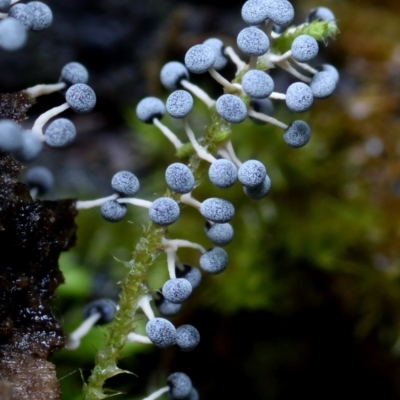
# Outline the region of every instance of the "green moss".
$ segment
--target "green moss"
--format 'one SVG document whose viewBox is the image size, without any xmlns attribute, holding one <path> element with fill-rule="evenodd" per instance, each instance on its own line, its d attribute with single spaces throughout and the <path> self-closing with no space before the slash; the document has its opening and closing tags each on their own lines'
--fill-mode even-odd
<svg viewBox="0 0 400 400">
<path fill-rule="evenodd" d="M 288 28 L 284 33 L 277 38 L 273 39 L 271 46 L 272 52 L 278 54 L 282 54 L 289 50 L 294 39 L 299 36 L 305 34 L 310 35 L 318 41 L 326 42 L 329 38 L 334 38 L 338 32 L 337 24 L 333 22 L 321 21 L 316 20 L 309 23 L 303 24 L 298 26 L 294 28 L 292 27 Z"/>
</svg>

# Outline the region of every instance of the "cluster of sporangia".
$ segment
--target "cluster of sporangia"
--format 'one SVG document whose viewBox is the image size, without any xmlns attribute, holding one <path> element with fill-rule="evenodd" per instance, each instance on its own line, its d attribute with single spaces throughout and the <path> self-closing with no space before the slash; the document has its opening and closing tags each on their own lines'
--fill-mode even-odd
<svg viewBox="0 0 400 400">
<path fill-rule="evenodd" d="M 52 24 L 53 16 L 51 9 L 44 3 L 37 1 L 31 1 L 25 4 L 18 2 L 21 0 L 0 0 L 0 48 L 9 51 L 14 51 L 23 47 L 27 41 L 28 31 L 41 31 L 48 28 Z"/>
<path fill-rule="evenodd" d="M 189 124 L 188 116 L 193 106 L 193 95 L 202 101 L 226 123 L 238 124 L 248 117 L 259 123 L 264 122 L 276 125 L 284 130 L 283 139 L 290 147 L 297 148 L 309 142 L 311 130 L 305 121 L 296 120 L 288 125 L 272 117 L 273 108 L 271 99 L 284 101 L 291 112 L 301 113 L 309 109 L 315 99 L 330 97 L 336 86 L 339 78 L 336 68 L 326 64 L 315 68 L 305 63 L 313 60 L 318 54 L 319 44 L 313 37 L 306 34 L 294 35 L 290 50 L 282 54 L 271 52 L 271 44 L 286 30 L 295 32 L 298 27 L 287 28 L 294 18 L 293 6 L 286 0 L 248 0 L 243 5 L 242 18 L 249 25 L 237 35 L 237 47 L 250 59 L 248 64 L 242 61 L 231 47 L 225 47 L 221 40 L 212 38 L 190 48 L 185 55 L 184 64 L 175 61 L 167 63 L 161 70 L 160 79 L 165 88 L 171 92 L 165 104 L 158 98 L 148 97 L 139 102 L 136 111 L 138 118 L 145 123 L 153 123 L 171 142 L 178 152 L 184 145 L 171 130 L 159 121 L 166 112 L 174 118 L 181 119 L 189 141 L 198 158 L 209 163 L 208 177 L 217 188 L 227 189 L 239 181 L 243 186 L 245 194 L 252 199 L 261 199 L 270 191 L 271 183 L 264 166 L 259 160 L 249 160 L 242 163 L 236 156 L 229 138 L 217 144 L 213 156 L 202 142 L 198 142 Z M 201 245 L 184 240 L 163 238 L 162 245 L 167 257 L 169 278 L 155 298 L 158 310 L 163 317 L 156 317 L 150 305 L 151 297 L 148 293 L 139 300 L 139 306 L 147 317 L 146 336 L 133 332 L 126 338 L 131 342 L 152 343 L 162 349 L 177 344 L 183 351 L 190 351 L 198 345 L 200 336 L 196 328 L 190 325 L 176 327 L 164 317 L 177 313 L 201 280 L 201 272 L 197 267 L 181 263 L 176 252 L 181 247 L 195 248 L 202 253 L 199 263 L 201 269 L 208 274 L 218 274 L 226 268 L 229 257 L 223 247 L 233 239 L 233 228 L 229 223 L 234 215 L 234 207 L 230 202 L 221 198 L 209 198 L 201 202 L 191 196 L 196 183 L 190 164 L 174 163 L 165 170 L 165 180 L 171 194 L 151 201 L 135 198 L 140 186 L 137 177 L 132 172 L 122 171 L 115 174 L 110 183 L 115 194 L 103 199 L 76 202 L 77 210 L 101 205 L 101 214 L 107 221 L 116 222 L 124 218 L 129 204 L 147 208 L 150 220 L 156 225 L 165 227 L 172 224 L 179 218 L 181 210 L 179 203 L 196 208 L 206 220 L 205 233 L 215 246 L 207 251 Z M 80 114 L 90 112 L 95 105 L 96 97 L 92 89 L 86 85 L 88 74 L 84 66 L 73 61 L 63 68 L 60 83 L 52 85 L 39 85 L 22 92 L 34 97 L 58 90 L 65 90 L 65 103 L 48 111 L 38 118 L 29 131 L 24 131 L 11 120 L 0 121 L 0 149 L 10 152 L 21 160 L 28 161 L 36 157 L 44 143 L 51 147 L 62 147 L 71 143 L 77 131 L 69 120 L 61 118 L 52 121 L 43 133 L 43 126 L 57 114 L 69 108 Z M 111 322 L 118 307 L 112 300 L 101 299 L 91 303 L 85 308 L 83 324 L 70 335 L 68 347 L 73 349 L 78 347 L 81 339 L 93 325 Z M 159 390 L 146 399 L 151 400 L 168 391 L 171 399 L 197 399 L 198 395 L 185 373 L 174 373 L 168 379 L 168 387 Z M 200 74 L 207 72 L 223 87 L 225 93 L 214 101 L 200 88 L 189 82 L 189 73 Z M 275 92 L 273 80 L 267 71 L 274 67 L 280 67 L 301 81 L 289 85 L 285 94 Z M 38 167 L 27 173 L 28 183 L 42 193 L 51 185 L 52 177 L 46 169 Z M 329 9 L 322 7 L 312 10 L 302 27 L 316 20 L 335 24 L 335 17 Z M 229 59 L 237 66 L 236 78 L 231 83 L 217 71 L 225 67 Z M 2 26 L 7 20 L 24 14 L 12 6 L 7 18 L 0 23 L 0 41 L 4 48 L 6 42 L 1 35 Z M 40 2 L 30 2 L 23 8 Z M 0 1 L 0 7 L 7 2 Z"/>
</svg>

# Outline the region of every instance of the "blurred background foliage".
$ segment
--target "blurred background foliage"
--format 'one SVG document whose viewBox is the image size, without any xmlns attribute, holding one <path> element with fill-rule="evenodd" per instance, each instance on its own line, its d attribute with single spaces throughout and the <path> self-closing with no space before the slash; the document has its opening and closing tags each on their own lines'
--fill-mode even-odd
<svg viewBox="0 0 400 400">
<path fill-rule="evenodd" d="M 176 326 L 189 322 L 199 329 L 203 341 L 193 353 L 182 353 L 174 348 L 161 351 L 145 345 L 127 345 L 120 366 L 136 374 L 119 376 L 109 381 L 107 387 L 127 393 L 121 399 L 139 399 L 165 383 L 165 377 L 174 370 L 189 373 L 203 399 L 251 398 L 280 400 L 306 394 L 309 399 L 375 396 L 387 399 L 400 399 L 400 270 L 399 251 L 400 141 L 400 45 L 400 3 L 395 0 L 307 0 L 294 2 L 297 23 L 305 18 L 310 8 L 322 5 L 331 8 L 337 17 L 340 34 L 323 49 L 318 61 L 333 63 L 341 72 L 341 83 L 333 98 L 316 102 L 310 111 L 302 116 L 312 127 L 312 139 L 306 147 L 296 150 L 286 147 L 279 129 L 249 121 L 233 127 L 232 141 L 240 159 L 259 158 L 266 166 L 273 185 L 268 197 L 260 201 L 249 201 L 238 184 L 226 191 L 216 190 L 205 178 L 193 194 L 200 200 L 213 196 L 225 197 L 235 204 L 235 239 L 227 248 L 231 260 L 226 271 L 218 276 L 204 276 L 204 281 L 173 321 Z M 134 116 L 135 105 L 143 95 L 168 96 L 157 80 L 160 67 L 168 60 L 182 60 L 187 48 L 215 34 L 234 46 L 236 33 L 243 25 L 240 19 L 241 1 L 232 1 L 229 9 L 218 1 L 106 1 L 54 2 L 55 23 L 48 33 L 37 35 L 20 55 L 18 82 L 10 78 L 1 83 L 3 91 L 21 89 L 21 78 L 24 86 L 57 80 L 60 67 L 70 60 L 83 62 L 91 72 L 91 84 L 100 98 L 95 113 L 80 118 L 70 114 L 79 131 L 79 140 L 64 152 L 49 151 L 36 163 L 48 165 L 59 179 L 53 197 L 97 198 L 111 193 L 109 182 L 114 173 L 124 168 L 137 174 L 141 181 L 140 197 L 152 200 L 165 191 L 163 173 L 169 163 L 177 161 L 172 147 L 153 126 L 141 124 Z M 147 219 L 146 211 L 130 207 L 129 217 L 117 224 L 106 223 L 97 209 L 81 212 L 77 218 L 78 240 L 75 248 L 62 256 L 60 264 L 66 279 L 55 302 L 54 311 L 69 333 L 81 322 L 82 307 L 89 301 L 99 297 L 118 298 L 118 284 L 127 270 L 119 260 L 127 261 Z M 96 349 L 100 348 L 107 328 L 94 328 L 77 351 L 64 350 L 54 355 L 64 399 L 80 399 L 82 379 L 89 375 Z M 193 210 L 185 208 L 179 221 L 170 228 L 170 237 L 190 239 L 211 247 L 204 233 L 204 220 Z M 190 122 L 200 137 L 209 120 L 206 108 L 198 100 Z M 164 256 L 158 258 L 150 274 L 149 285 L 159 289 L 167 275 Z M 191 78 L 214 96 L 221 93 L 208 76 Z M 33 114 L 61 102 L 56 96 L 49 96 L 32 109 Z M 288 122 L 299 117 L 289 114 L 283 105 L 275 104 L 276 117 Z M 292 78 L 274 70 L 277 88 L 283 91 Z M 183 251 L 178 254 L 183 262 L 198 264 L 198 252 Z M 180 122 L 166 117 L 162 120 L 184 139 Z M 35 68 L 25 75 L 29 55 L 36 54 Z M 14 53 L 1 59 L 2 72 L 12 60 Z M 232 79 L 234 70 L 227 68 L 223 75 Z M 144 317 L 138 316 L 138 330 L 143 329 Z"/>
</svg>

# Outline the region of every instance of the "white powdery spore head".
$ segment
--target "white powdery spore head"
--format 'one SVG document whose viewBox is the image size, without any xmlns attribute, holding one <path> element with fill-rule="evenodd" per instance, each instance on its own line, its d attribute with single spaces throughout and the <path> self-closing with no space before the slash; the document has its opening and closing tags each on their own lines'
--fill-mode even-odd
<svg viewBox="0 0 400 400">
<path fill-rule="evenodd" d="M 242 85 L 243 89 L 249 96 L 253 98 L 260 99 L 267 98 L 273 92 L 274 88 L 274 82 L 270 75 L 260 70 L 250 70 L 243 75 L 242 81 Z"/>
<path fill-rule="evenodd" d="M 201 273 L 198 268 L 192 266 L 184 263 L 183 268 L 184 269 L 176 268 L 176 276 L 179 278 L 183 278 L 189 281 L 189 282 L 192 286 L 193 289 L 199 286 L 201 282 L 202 278 Z"/>
<path fill-rule="evenodd" d="M 213 48 L 204 44 L 199 44 L 191 47 L 186 53 L 184 61 L 187 68 L 190 72 L 197 74 L 201 74 L 207 72 L 213 65 L 216 59 L 216 54 Z"/>
<path fill-rule="evenodd" d="M 162 68 L 160 72 L 160 80 L 162 84 L 167 90 L 172 91 L 177 90 L 181 88 L 181 80 L 189 80 L 189 73 L 185 65 L 176 61 L 172 61 L 165 64 Z"/>
<path fill-rule="evenodd" d="M 211 274 L 218 274 L 222 272 L 226 269 L 228 262 L 228 256 L 226 251 L 220 247 L 214 247 L 203 254 L 200 258 L 199 262 L 200 266 L 204 272 Z"/>
<path fill-rule="evenodd" d="M 82 83 L 87 84 L 89 77 L 89 73 L 85 66 L 80 63 L 76 62 L 72 62 L 65 64 L 61 71 L 61 75 L 60 80 L 70 85 L 78 83 Z"/>
<path fill-rule="evenodd" d="M 254 27 L 248 27 L 240 31 L 237 37 L 237 44 L 240 50 L 245 54 L 251 56 L 260 56 L 266 53 L 270 47 L 270 43 L 268 37 L 261 29 Z"/>
<path fill-rule="evenodd" d="M 299 120 L 295 120 L 286 129 L 283 136 L 285 143 L 294 148 L 298 148 L 303 146 L 309 142 L 311 135 L 311 131 L 309 125 L 303 121 Z"/>
<path fill-rule="evenodd" d="M 22 145 L 22 131 L 19 125 L 12 120 L 5 119 L 0 121 L 0 150 L 7 152 L 14 152 L 18 150 Z"/>
<path fill-rule="evenodd" d="M 207 222 L 205 226 L 205 232 L 207 236 L 215 245 L 220 246 L 224 246 L 228 244 L 232 241 L 234 233 L 233 227 L 228 223 L 221 223 L 223 224 L 217 223 L 212 224 Z"/>
<path fill-rule="evenodd" d="M 73 111 L 79 114 L 86 114 L 92 111 L 96 104 L 96 97 L 95 93 L 91 87 L 87 85 L 82 83 L 78 83 L 71 86 L 67 91 L 65 97 L 66 101 Z"/>
<path fill-rule="evenodd" d="M 192 383 L 190 378 L 185 374 L 180 372 L 176 372 L 172 374 L 167 378 L 167 383 L 170 389 L 169 392 L 172 399 L 185 399 L 189 394 L 192 388 Z"/>
<path fill-rule="evenodd" d="M 301 35 L 294 39 L 291 47 L 292 55 L 295 60 L 299 62 L 307 62 L 313 60 L 317 55 L 319 50 L 318 43 L 312 36 L 308 35 Z"/>
<path fill-rule="evenodd" d="M 194 326 L 187 324 L 179 326 L 176 331 L 177 335 L 176 339 L 176 343 L 180 348 L 181 350 L 186 351 L 191 351 L 196 348 L 200 341 L 200 335 L 198 330 Z"/>
<path fill-rule="evenodd" d="M 210 47 L 215 51 L 216 57 L 216 58 L 214 62 L 213 67 L 215 70 L 219 70 L 225 67 L 228 61 L 228 60 L 224 53 L 223 52 L 224 48 L 224 44 L 220 39 L 216 38 L 210 38 L 205 41 L 202 43 Z"/>
<path fill-rule="evenodd" d="M 259 25 L 263 23 L 267 19 L 268 15 L 268 6 L 267 8 L 268 2 L 265 0 L 249 0 L 244 3 L 241 11 L 242 19 L 249 25 Z"/>
<path fill-rule="evenodd" d="M 229 160 L 223 159 L 218 159 L 211 164 L 208 171 L 208 175 L 210 180 L 212 184 L 219 188 L 224 189 L 228 188 L 234 185 L 237 180 L 237 168 L 233 162 Z"/>
<path fill-rule="evenodd" d="M 319 7 L 311 9 L 307 19 L 306 22 L 311 22 L 315 20 L 334 22 L 335 20 L 335 16 L 331 10 L 329 8 L 325 7 Z"/>
<path fill-rule="evenodd" d="M 34 17 L 33 12 L 30 7 L 29 8 L 26 4 L 18 3 L 11 7 L 8 13 L 8 17 L 11 17 L 16 19 L 17 20 L 28 30 L 32 27 L 33 23 L 33 19 Z"/>
<path fill-rule="evenodd" d="M 22 23 L 13 18 L 6 18 L 0 21 L 0 47 L 8 51 L 15 51 L 21 48 L 25 45 L 27 38 L 27 31 Z"/>
<path fill-rule="evenodd" d="M 22 138 L 22 145 L 15 154 L 16 158 L 21 161 L 30 161 L 34 159 L 38 156 L 41 151 L 43 147 L 43 143 L 36 133 L 30 130 L 25 130 L 27 131 L 23 131 Z"/>
<path fill-rule="evenodd" d="M 220 223 L 225 223 L 230 221 L 233 217 L 235 212 L 233 204 L 227 200 L 218 198 L 208 198 L 202 202 L 200 208 L 200 212 L 203 216 L 205 218 L 210 221 Z"/>
<path fill-rule="evenodd" d="M 259 185 L 264 181 L 266 174 L 266 169 L 264 165 L 260 161 L 256 160 L 248 160 L 241 165 L 238 171 L 238 178 L 240 182 L 243 186 L 251 188 L 255 187 Z"/>
<path fill-rule="evenodd" d="M 246 119 L 247 115 L 247 108 L 244 102 L 238 97 L 234 95 L 230 94 L 224 94 L 218 98 L 215 105 L 216 111 L 222 118 L 231 123 L 241 123 Z"/>
<path fill-rule="evenodd" d="M 193 107 L 193 98 L 190 93 L 184 90 L 177 90 L 172 92 L 167 99 L 166 104 L 166 110 L 172 117 L 180 119 L 185 117 L 189 114 Z"/>
<path fill-rule="evenodd" d="M 128 171 L 118 171 L 113 177 L 111 181 L 111 185 L 113 190 L 119 194 L 119 195 L 128 197 L 132 197 L 136 195 L 140 188 L 140 183 L 137 177 L 132 173 Z"/>
<path fill-rule="evenodd" d="M 189 167 L 182 163 L 173 163 L 166 168 L 165 176 L 166 182 L 168 187 L 175 192 L 181 194 L 185 194 L 190 192 L 194 189 L 195 181 L 194 177 Z"/>
<path fill-rule="evenodd" d="M 288 87 L 286 94 L 286 104 L 290 111 L 298 113 L 301 113 L 306 111 L 312 106 L 314 98 L 310 87 L 306 84 L 302 82 L 295 82 Z"/>
<path fill-rule="evenodd" d="M 72 143 L 76 136 L 76 129 L 74 125 L 70 120 L 64 118 L 60 118 L 51 122 L 45 131 L 44 136 L 46 144 L 51 147 L 55 148 L 59 148 L 64 147 Z"/>
<path fill-rule="evenodd" d="M 267 4 L 267 18 L 269 19 L 276 25 L 283 27 L 290 25 L 293 20 L 294 16 L 294 9 L 292 5 L 289 1 L 285 0 L 266 0 Z"/>
<path fill-rule="evenodd" d="M 317 67 L 317 71 L 318 70 L 321 72 L 327 72 L 331 74 L 333 80 L 334 79 L 337 85 L 338 81 L 339 83 L 340 76 L 338 71 L 333 65 L 329 64 L 322 64 L 321 66 Z"/>
<path fill-rule="evenodd" d="M 152 123 L 154 118 L 160 119 L 164 116 L 165 112 L 165 107 L 163 102 L 158 98 L 149 96 L 143 99 L 139 102 L 136 108 L 136 115 L 142 122 L 147 123 Z"/>
<path fill-rule="evenodd" d="M 165 282 L 162 288 L 162 293 L 165 299 L 175 304 L 181 304 L 186 301 L 192 292 L 193 288 L 189 281 L 183 278 L 176 278 L 174 279 L 170 279 Z"/>
<path fill-rule="evenodd" d="M 179 206 L 176 201 L 171 198 L 166 197 L 162 197 L 155 200 L 151 205 L 149 209 L 149 216 L 152 222 L 156 224 L 161 226 L 165 226 L 169 225 L 173 223 L 178 219 L 180 214 L 180 210 Z"/>
<path fill-rule="evenodd" d="M 322 71 L 315 74 L 312 79 L 310 83 L 310 87 L 314 97 L 322 99 L 326 98 L 332 95 L 336 87 L 337 82 L 333 73 Z"/>
<path fill-rule="evenodd" d="M 34 31 L 40 31 L 48 28 L 52 23 L 53 19 L 53 15 L 51 9 L 47 5 L 42 2 L 38 1 L 32 1 L 26 4 L 31 9 L 33 16 L 33 20 L 31 29 Z"/>
<path fill-rule="evenodd" d="M 125 204 L 121 204 L 115 200 L 108 200 L 101 205 L 101 209 L 100 209 L 102 217 L 106 220 L 110 222 L 118 222 L 122 220 L 125 216 L 127 212 L 127 208 Z"/>
<path fill-rule="evenodd" d="M 176 330 L 171 322 L 163 318 L 154 318 L 147 322 L 145 330 L 148 337 L 157 347 L 164 348 L 170 347 L 176 343 Z"/>
</svg>

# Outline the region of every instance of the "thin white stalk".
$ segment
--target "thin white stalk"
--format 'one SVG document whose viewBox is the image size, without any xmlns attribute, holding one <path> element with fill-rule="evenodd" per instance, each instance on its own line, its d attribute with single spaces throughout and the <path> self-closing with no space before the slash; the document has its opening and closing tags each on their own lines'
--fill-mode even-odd
<svg viewBox="0 0 400 400">
<path fill-rule="evenodd" d="M 281 35 L 282 34 L 272 31 L 271 34 L 271 38 L 274 39 L 279 38 Z"/>
<path fill-rule="evenodd" d="M 150 339 L 146 336 L 132 332 L 127 335 L 127 341 L 128 343 L 132 343 L 137 342 L 135 343 L 149 344 L 153 344 Z"/>
<path fill-rule="evenodd" d="M 182 146 L 182 143 L 174 133 L 166 126 L 159 121 L 159 119 L 155 118 L 154 118 L 152 122 L 168 139 L 174 146 L 178 151 Z"/>
<path fill-rule="evenodd" d="M 238 158 L 235 153 L 231 140 L 228 140 L 219 146 L 218 152 L 225 158 L 229 159 L 230 160 L 239 168 L 242 164 L 242 163 Z"/>
<path fill-rule="evenodd" d="M 213 78 L 219 83 L 223 86 L 226 92 L 231 93 L 237 92 L 242 90 L 242 89 L 241 85 L 231 83 L 226 79 L 218 72 L 213 68 L 210 68 L 208 71 Z"/>
<path fill-rule="evenodd" d="M 34 187 L 30 189 L 30 195 L 34 201 L 35 199 L 36 201 L 37 195 L 38 197 L 38 192 L 39 192 L 37 187 Z"/>
<path fill-rule="evenodd" d="M 248 68 L 249 70 L 256 69 L 257 67 L 258 56 L 251 56 L 250 59 L 249 64 L 249 68 Z"/>
<path fill-rule="evenodd" d="M 34 123 L 34 124 L 31 130 L 36 133 L 39 134 L 43 134 L 43 126 L 52 118 L 56 116 L 70 107 L 68 104 L 69 103 L 65 103 L 61 105 L 53 108 L 47 111 L 38 117 Z"/>
<path fill-rule="evenodd" d="M 270 54 L 268 58 L 269 61 L 275 64 L 278 64 L 291 58 L 292 54 L 291 50 L 288 50 L 288 51 L 281 55 Z"/>
<path fill-rule="evenodd" d="M 154 319 L 155 317 L 153 309 L 151 308 L 150 301 L 152 300 L 151 296 L 146 294 L 141 297 L 138 302 L 138 306 L 143 312 L 149 320 Z"/>
<path fill-rule="evenodd" d="M 309 65 L 309 64 L 299 62 L 292 58 L 292 62 L 297 65 L 297 66 L 310 73 L 314 75 L 319 71 L 317 70 Z"/>
<path fill-rule="evenodd" d="M 123 203 L 130 204 L 148 209 L 151 207 L 152 203 L 151 201 L 135 198 L 120 198 L 117 200 L 119 203 Z"/>
<path fill-rule="evenodd" d="M 73 350 L 79 347 L 81 340 L 90 330 L 101 317 L 101 313 L 95 313 L 91 315 L 90 315 L 79 327 L 69 335 L 68 340 L 68 341 L 65 347 L 69 350 Z"/>
<path fill-rule="evenodd" d="M 240 58 L 235 52 L 233 48 L 229 46 L 227 47 L 226 47 L 224 51 L 225 55 L 227 55 L 236 66 L 237 70 L 236 73 L 236 77 L 245 67 L 246 69 L 247 64 L 242 60 Z"/>
<path fill-rule="evenodd" d="M 285 100 L 286 98 L 286 94 L 277 92 L 272 92 L 269 96 L 269 98 L 277 100 Z"/>
<path fill-rule="evenodd" d="M 185 131 L 193 147 L 199 158 L 200 158 L 210 163 L 214 163 L 215 159 L 211 154 L 207 152 L 205 148 L 200 145 L 199 144 L 196 139 L 194 133 L 190 127 L 187 118 L 182 119 Z"/>
<path fill-rule="evenodd" d="M 168 271 L 170 279 L 176 279 L 175 261 L 176 259 L 176 250 L 172 248 L 168 247 L 165 250 L 165 252 L 167 256 L 167 263 Z"/>
<path fill-rule="evenodd" d="M 204 247 L 197 243 L 182 239 L 167 239 L 163 238 L 163 242 L 162 243 L 167 247 L 171 249 L 174 249 L 175 253 L 179 248 L 190 248 L 198 250 L 203 253 L 207 252 L 206 251 Z"/>
<path fill-rule="evenodd" d="M 285 129 L 289 126 L 285 124 L 274 118 L 262 113 L 257 112 L 253 110 L 249 110 L 249 116 L 251 116 L 260 120 L 277 126 L 281 128 Z"/>
<path fill-rule="evenodd" d="M 63 89 L 66 87 L 66 84 L 63 82 L 55 84 L 39 84 L 21 91 L 21 93 L 27 94 L 31 97 L 34 98 L 39 97 L 39 96 L 53 93 Z"/>
<path fill-rule="evenodd" d="M 113 194 L 113 195 L 106 197 L 94 200 L 81 201 L 77 201 L 75 204 L 76 209 L 80 210 L 83 209 L 87 209 L 100 206 L 107 201 L 116 199 L 119 197 L 118 194 Z"/>
<path fill-rule="evenodd" d="M 179 259 L 175 253 L 175 265 L 180 271 L 184 271 L 185 269 L 184 265 Z"/>
<path fill-rule="evenodd" d="M 180 202 L 187 205 L 191 206 L 198 210 L 200 209 L 201 204 L 202 203 L 195 199 L 191 196 L 191 193 L 187 194 L 185 194 L 180 197 Z"/>
<path fill-rule="evenodd" d="M 223 148 L 221 148 L 217 150 L 217 154 L 221 156 L 223 158 L 229 160 L 233 162 L 231 158 L 229 153 Z"/>
<path fill-rule="evenodd" d="M 261 27 L 264 32 L 268 37 L 271 43 L 272 40 L 272 38 L 273 22 L 271 20 L 267 19 L 266 19 L 265 23 Z"/>
<path fill-rule="evenodd" d="M 284 62 L 275 64 L 277 65 L 281 68 L 285 70 L 291 74 L 295 77 L 299 79 L 304 82 L 308 82 L 307 83 L 311 82 L 311 78 L 302 74 L 296 69 L 286 60 Z"/>
<path fill-rule="evenodd" d="M 183 87 L 189 91 L 198 98 L 205 103 L 208 108 L 210 108 L 214 106 L 215 102 L 207 93 L 197 86 L 193 84 L 186 80 L 182 80 L 180 83 Z"/>
<path fill-rule="evenodd" d="M 167 386 L 158 390 L 149 396 L 141 400 L 154 400 L 161 396 L 163 394 L 169 391 L 169 387 Z"/>
</svg>

